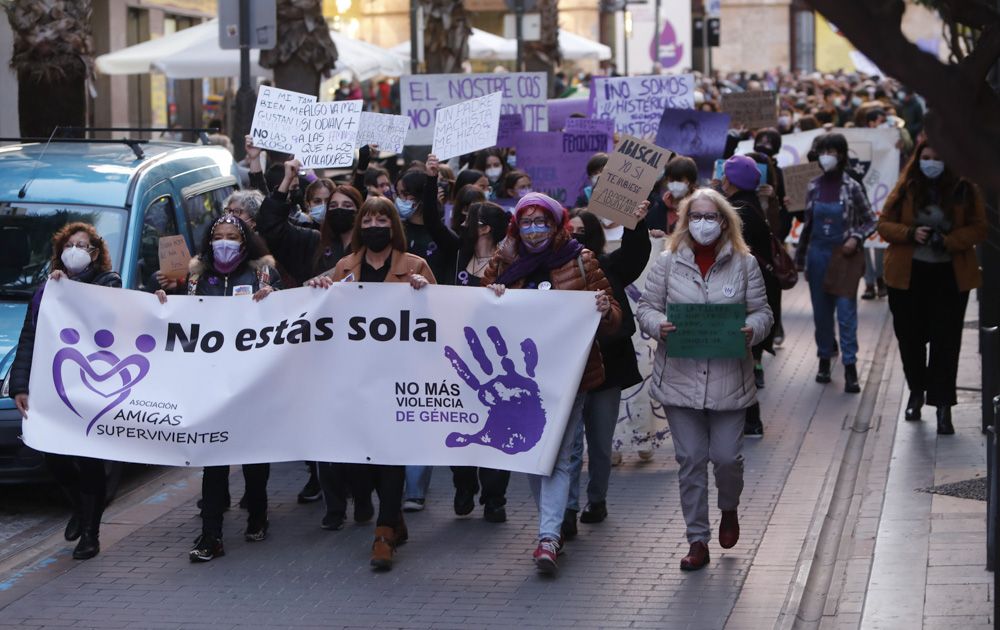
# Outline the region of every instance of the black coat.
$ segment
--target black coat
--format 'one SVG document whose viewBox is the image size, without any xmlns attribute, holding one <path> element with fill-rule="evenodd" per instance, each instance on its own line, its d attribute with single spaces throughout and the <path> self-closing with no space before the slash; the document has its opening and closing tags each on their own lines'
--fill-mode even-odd
<svg viewBox="0 0 1000 630">
<path fill-rule="evenodd" d="M 285 193 L 276 191 L 263 201 L 257 217 L 257 231 L 264 240 L 277 261 L 292 278 L 300 284 L 313 277 L 334 267 L 341 258 L 351 252 L 338 240 L 321 252 L 317 252 L 321 245 L 321 231 L 291 224 L 288 219 L 292 206 Z"/>
<path fill-rule="evenodd" d="M 611 285 L 612 291 L 622 310 L 622 324 L 615 333 L 608 335 L 598 335 L 598 341 L 604 365 L 605 381 L 598 389 L 613 387 L 624 389 L 642 382 L 632 337 L 636 330 L 635 320 L 625 288 L 639 278 L 648 263 L 651 251 L 649 232 L 645 221 L 640 221 L 633 230 L 625 229 L 619 249 L 607 254 L 602 254 L 598 258 L 601 269 Z"/>
<path fill-rule="evenodd" d="M 31 369 L 38 312 L 45 287 L 43 283 L 36 291 L 28 307 L 20 335 L 14 361 L 11 368 L 10 379 L 10 397 L 29 392 L 29 381 Z M 73 280 L 101 286 L 117 288 L 122 288 L 122 280 L 118 273 L 112 271 L 102 272 L 88 270 Z"/>
<path fill-rule="evenodd" d="M 758 197 L 755 191 L 740 191 L 728 198 L 740 216 L 743 226 L 742 234 L 746 243 L 755 257 L 773 266 L 771 251 L 771 233 Z M 777 279 L 764 265 L 760 265 L 766 292 L 768 304 L 774 313 L 780 312 L 781 288 Z M 758 347 L 773 353 L 773 345 L 774 327 L 768 336 Z"/>
</svg>

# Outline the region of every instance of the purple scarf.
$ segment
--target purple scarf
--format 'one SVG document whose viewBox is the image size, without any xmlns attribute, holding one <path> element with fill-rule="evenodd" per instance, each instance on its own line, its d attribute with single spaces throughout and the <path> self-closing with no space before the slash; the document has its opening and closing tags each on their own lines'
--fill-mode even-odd
<svg viewBox="0 0 1000 630">
<path fill-rule="evenodd" d="M 549 270 L 558 268 L 579 256 L 584 248 L 582 244 L 573 239 L 568 239 L 558 249 L 550 248 L 538 253 L 527 252 L 519 240 L 518 245 L 519 256 L 499 277 L 496 283 L 507 286 L 530 275 L 540 268 L 545 268 Z"/>
</svg>

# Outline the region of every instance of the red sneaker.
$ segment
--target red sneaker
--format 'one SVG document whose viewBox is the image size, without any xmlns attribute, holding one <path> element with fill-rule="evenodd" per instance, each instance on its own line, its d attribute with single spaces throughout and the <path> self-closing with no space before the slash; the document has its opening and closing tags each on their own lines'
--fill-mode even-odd
<svg viewBox="0 0 1000 630">
<path fill-rule="evenodd" d="M 731 511 L 723 511 L 718 533 L 718 538 L 720 546 L 725 549 L 732 548 L 739 541 L 740 529 L 736 510 Z"/>
<path fill-rule="evenodd" d="M 557 559 L 560 546 L 556 539 L 546 538 L 541 540 L 533 554 L 533 560 L 539 572 L 545 574 L 553 574 L 558 570 Z"/>
</svg>

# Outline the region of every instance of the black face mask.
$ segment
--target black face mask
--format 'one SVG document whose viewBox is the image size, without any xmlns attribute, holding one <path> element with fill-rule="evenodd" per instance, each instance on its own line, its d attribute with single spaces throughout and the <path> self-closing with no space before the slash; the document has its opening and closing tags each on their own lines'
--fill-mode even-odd
<svg viewBox="0 0 1000 630">
<path fill-rule="evenodd" d="M 573 233 L 572 238 L 585 247 L 587 247 L 587 241 L 585 233 Z"/>
<path fill-rule="evenodd" d="M 390 245 L 391 241 L 391 227 L 367 227 L 361 229 L 361 240 L 363 245 L 368 249 L 374 252 L 380 252 Z"/>
<path fill-rule="evenodd" d="M 351 230 L 353 227 L 356 211 L 344 208 L 335 208 L 328 211 L 325 221 L 329 222 L 334 233 L 339 235 Z"/>
</svg>

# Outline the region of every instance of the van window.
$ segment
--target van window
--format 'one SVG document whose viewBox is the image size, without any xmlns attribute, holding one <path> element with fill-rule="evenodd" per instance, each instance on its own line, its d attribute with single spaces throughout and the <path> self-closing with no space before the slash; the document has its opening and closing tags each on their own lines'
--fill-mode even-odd
<svg viewBox="0 0 1000 630">
<path fill-rule="evenodd" d="M 151 202 L 144 213 L 142 229 L 136 265 L 136 277 L 137 289 L 152 292 L 159 288 L 158 282 L 154 279 L 153 274 L 159 270 L 159 238 L 167 236 L 173 236 L 179 234 L 174 205 L 172 199 L 169 195 L 164 195 Z"/>
<path fill-rule="evenodd" d="M 192 241 L 192 245 L 195 249 L 192 254 L 198 253 L 209 229 L 214 221 L 222 214 L 224 200 L 237 189 L 231 185 L 215 189 L 186 198 L 183 201 L 185 213 L 189 225 Z"/>
</svg>

